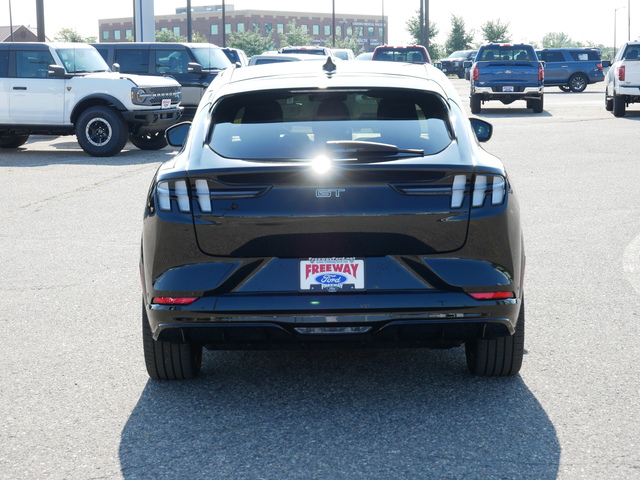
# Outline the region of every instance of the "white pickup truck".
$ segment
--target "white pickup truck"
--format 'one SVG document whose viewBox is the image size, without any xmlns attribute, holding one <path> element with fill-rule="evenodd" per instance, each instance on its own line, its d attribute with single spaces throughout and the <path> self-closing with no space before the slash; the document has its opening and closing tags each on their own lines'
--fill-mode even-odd
<svg viewBox="0 0 640 480">
<path fill-rule="evenodd" d="M 621 47 L 605 78 L 605 106 L 607 111 L 612 111 L 615 117 L 622 117 L 625 115 L 626 107 L 631 104 L 640 102 L 640 42 L 628 42 Z M 602 66 L 606 66 L 605 61 Z"/>
<path fill-rule="evenodd" d="M 93 46 L 77 43 L 0 43 L 0 148 L 16 148 L 24 144 L 31 134 L 48 135 L 76 135 L 79 144 L 87 154 L 98 157 L 113 156 L 121 151 L 129 138 L 138 148 L 152 150 L 165 147 L 164 130 L 178 121 L 182 113 L 180 84 L 172 78 L 134 75 L 113 72 Z"/>
</svg>

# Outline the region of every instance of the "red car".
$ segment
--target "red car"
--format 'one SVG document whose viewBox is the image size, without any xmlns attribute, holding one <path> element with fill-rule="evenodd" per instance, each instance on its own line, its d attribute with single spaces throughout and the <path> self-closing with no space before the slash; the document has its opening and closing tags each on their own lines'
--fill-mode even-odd
<svg viewBox="0 0 640 480">
<path fill-rule="evenodd" d="M 386 45 L 376 47 L 371 60 L 378 61 L 405 62 L 412 63 L 432 63 L 427 49 L 423 46 L 419 45 L 401 46 L 390 46 Z"/>
</svg>

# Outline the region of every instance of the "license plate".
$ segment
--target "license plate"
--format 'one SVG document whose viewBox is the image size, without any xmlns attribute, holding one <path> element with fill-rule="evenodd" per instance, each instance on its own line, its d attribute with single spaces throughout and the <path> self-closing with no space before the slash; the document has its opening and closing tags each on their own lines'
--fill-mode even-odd
<svg viewBox="0 0 640 480">
<path fill-rule="evenodd" d="M 169 109 L 171 106 L 171 99 L 162 99 L 162 109 Z"/>
<path fill-rule="evenodd" d="M 447 68 L 443 68 L 442 71 L 446 73 L 448 70 Z"/>
<path fill-rule="evenodd" d="M 329 292 L 339 292 L 346 291 L 365 290 L 364 272 L 365 266 L 364 259 L 348 258 L 311 258 L 299 261 L 300 287 L 300 291 Z"/>
<path fill-rule="evenodd" d="M 512 86 L 504 86 L 503 88 L 503 92 L 514 92 L 514 87 Z"/>
</svg>

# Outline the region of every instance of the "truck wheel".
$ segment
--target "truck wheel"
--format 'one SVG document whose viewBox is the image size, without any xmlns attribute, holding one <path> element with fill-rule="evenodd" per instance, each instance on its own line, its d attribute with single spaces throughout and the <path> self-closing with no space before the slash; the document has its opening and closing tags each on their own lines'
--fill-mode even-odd
<svg viewBox="0 0 640 480">
<path fill-rule="evenodd" d="M 137 134 L 129 136 L 129 140 L 138 148 L 142 150 L 158 150 L 163 148 L 168 145 L 164 135 L 164 131 L 160 131 L 158 132 L 153 132 L 145 134 Z"/>
<path fill-rule="evenodd" d="M 578 93 L 583 91 L 587 88 L 588 80 L 584 75 L 580 74 L 574 74 L 570 79 L 568 83 L 571 91 Z"/>
<path fill-rule="evenodd" d="M 81 147 L 87 154 L 97 157 L 105 157 L 112 156 L 120 152 L 126 144 L 128 136 L 128 130 L 127 123 L 117 110 L 104 106 L 95 106 L 87 109 L 80 115 L 76 123 L 76 136 Z"/>
<path fill-rule="evenodd" d="M 618 95 L 614 95 L 613 100 L 613 109 L 612 109 L 614 117 L 624 117 L 626 112 L 625 113 L 626 107 L 625 100 L 624 96 Z"/>
<path fill-rule="evenodd" d="M 522 364 L 524 353 L 525 319 L 525 307 L 523 298 L 515 331 L 513 335 L 508 335 L 503 337 L 473 340 L 465 343 L 465 351 L 468 369 L 471 374 L 481 376 L 512 376 L 519 372 Z"/>
<path fill-rule="evenodd" d="M 0 137 L 0 148 L 17 148 L 26 143 L 29 138 L 29 135 L 14 135 L 9 137 Z"/>
<path fill-rule="evenodd" d="M 475 114 L 479 114 L 481 111 L 481 99 L 480 95 L 475 94 L 470 97 L 470 107 L 471 113 Z"/>
<path fill-rule="evenodd" d="M 184 344 L 177 344 L 161 341 L 154 340 L 152 334 L 148 320 L 144 303 L 142 306 L 142 326 L 143 346 L 145 362 L 147 371 L 150 377 L 157 380 L 183 380 L 195 378 L 200 372 L 202 361 L 202 346 L 198 345 Z"/>
<path fill-rule="evenodd" d="M 538 98 L 540 99 L 536 99 L 530 100 L 530 104 L 533 111 L 533 113 L 542 113 L 544 109 L 544 101 L 543 97 Z"/>
</svg>

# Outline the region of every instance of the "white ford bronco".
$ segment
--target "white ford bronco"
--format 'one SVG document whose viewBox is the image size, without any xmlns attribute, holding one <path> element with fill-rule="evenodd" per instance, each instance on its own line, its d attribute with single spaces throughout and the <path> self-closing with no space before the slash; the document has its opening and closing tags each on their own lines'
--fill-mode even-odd
<svg viewBox="0 0 640 480">
<path fill-rule="evenodd" d="M 182 113 L 180 84 L 171 78 L 135 75 L 113 72 L 93 46 L 77 43 L 0 43 L 0 148 L 16 148 L 24 144 L 31 134 L 48 135 L 76 135 L 79 144 L 87 154 L 98 157 L 113 156 L 121 151 L 128 139 L 138 148 L 152 150 L 163 148 L 166 144 L 164 130 L 178 121 Z"/>
</svg>

